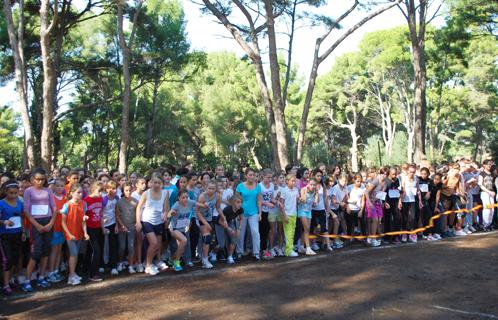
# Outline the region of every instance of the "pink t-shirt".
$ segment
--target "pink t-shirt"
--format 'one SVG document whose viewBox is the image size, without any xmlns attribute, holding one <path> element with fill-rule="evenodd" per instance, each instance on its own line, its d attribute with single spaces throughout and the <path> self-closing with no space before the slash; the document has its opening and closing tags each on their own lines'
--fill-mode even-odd
<svg viewBox="0 0 498 320">
<path fill-rule="evenodd" d="M 47 188 L 37 189 L 34 187 L 30 187 L 25 190 L 23 197 L 25 211 L 29 212 L 31 216 L 36 219 L 47 218 L 51 218 L 56 208 L 54 196 L 51 190 Z"/>
</svg>

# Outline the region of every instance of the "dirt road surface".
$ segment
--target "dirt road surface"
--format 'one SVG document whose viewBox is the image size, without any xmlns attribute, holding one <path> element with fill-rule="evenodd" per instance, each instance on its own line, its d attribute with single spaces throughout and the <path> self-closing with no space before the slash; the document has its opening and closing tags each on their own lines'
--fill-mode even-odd
<svg viewBox="0 0 498 320">
<path fill-rule="evenodd" d="M 155 277 L 143 275 L 121 276 L 95 284 L 86 284 L 76 287 L 61 285 L 31 294 L 0 300 L 0 319 L 191 319 L 305 319 L 309 320 L 324 319 L 498 319 L 498 231 L 437 242 L 421 242 L 414 244 L 366 249 L 360 245 L 330 254 L 323 254 L 313 257 L 277 258 L 269 262 L 244 262 L 234 267 L 218 264 L 214 270 L 195 269 L 178 274 L 168 271 Z"/>
</svg>

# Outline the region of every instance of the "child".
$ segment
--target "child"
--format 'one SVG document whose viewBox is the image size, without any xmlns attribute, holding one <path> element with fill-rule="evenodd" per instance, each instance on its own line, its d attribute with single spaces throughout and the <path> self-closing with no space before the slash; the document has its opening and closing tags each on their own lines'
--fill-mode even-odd
<svg viewBox="0 0 498 320">
<path fill-rule="evenodd" d="M 86 210 L 86 203 L 82 201 L 83 191 L 82 187 L 78 184 L 73 184 L 69 191 L 68 197 L 70 200 L 66 203 L 61 211 L 62 217 L 62 228 L 63 228 L 69 251 L 69 265 L 68 284 L 73 286 L 81 283 L 81 277 L 76 274 L 75 270 L 82 238 L 89 240 L 90 238 L 87 232 L 86 223 L 88 216 L 85 216 Z"/>
<path fill-rule="evenodd" d="M 381 167 L 378 174 L 376 168 L 371 168 L 368 170 L 369 178 L 366 188 L 365 195 L 365 202 L 366 216 L 368 221 L 369 233 L 370 237 L 367 237 L 366 244 L 375 247 L 382 245 L 380 241 L 374 238 L 379 232 L 379 226 L 383 216 L 383 203 L 386 197 L 386 194 L 383 190 L 385 189 L 386 169 Z"/>
<path fill-rule="evenodd" d="M 109 266 L 111 269 L 111 275 L 115 276 L 119 274 L 117 269 L 118 251 L 118 236 L 119 230 L 118 226 L 116 222 L 116 209 L 117 199 L 116 195 L 117 189 L 117 184 L 113 179 L 107 183 L 105 187 L 106 195 L 103 199 L 103 220 L 105 231 L 104 229 L 105 234 L 108 238 L 108 258 Z"/>
<path fill-rule="evenodd" d="M 285 187 L 285 177 L 283 174 L 275 175 L 273 177 L 274 183 L 273 202 L 274 206 L 270 210 L 268 218 L 270 225 L 270 230 L 268 235 L 270 252 L 273 257 L 278 256 L 282 257 L 285 256 L 284 251 L 284 239 L 282 218 L 279 206 L 280 198 L 277 197 L 278 192 L 281 188 Z M 275 247 L 274 245 L 276 232 L 278 232 L 278 245 Z"/>
<path fill-rule="evenodd" d="M 88 218 L 86 222 L 87 228 L 87 232 L 90 238 L 90 246 L 91 250 L 87 255 L 87 265 L 90 264 L 89 273 L 89 281 L 98 282 L 104 280 L 98 275 L 98 271 L 101 264 L 102 253 L 104 244 L 104 238 L 105 230 L 102 223 L 103 211 L 102 213 L 103 205 L 103 199 L 101 195 L 104 188 L 103 182 L 97 181 L 90 186 L 90 195 L 84 198 L 87 208 L 86 214 Z"/>
<path fill-rule="evenodd" d="M 19 187 L 16 181 L 12 180 L 8 180 L 2 186 L 2 197 L 6 197 L 0 200 L 0 258 L 2 263 L 3 277 L 3 284 L 2 291 L 4 295 L 9 296 L 13 293 L 9 283 L 12 268 L 19 261 L 19 254 L 21 247 L 21 243 L 22 229 L 21 220 L 23 209 L 23 204 L 19 197 Z"/>
<path fill-rule="evenodd" d="M 296 177 L 292 174 L 288 174 L 286 177 L 286 186 L 279 191 L 280 197 L 283 201 L 281 203 L 281 212 L 282 218 L 284 222 L 284 232 L 286 240 L 285 252 L 286 256 L 291 257 L 297 257 L 298 255 L 293 249 L 293 242 L 296 224 L 297 208 L 298 201 L 299 195 L 299 191 L 296 187 Z"/>
<path fill-rule="evenodd" d="M 28 263 L 26 277 L 25 281 L 22 285 L 22 290 L 26 292 L 32 292 L 33 290 L 30 282 L 32 274 L 37 264 L 40 263 L 39 274 L 37 281 L 37 286 L 45 288 L 50 286 L 49 282 L 45 279 L 52 236 L 52 228 L 55 222 L 56 210 L 53 194 L 49 189 L 45 187 L 46 179 L 46 172 L 42 169 L 35 169 L 31 177 L 32 186 L 25 190 L 24 195 L 24 213 L 30 223 L 31 227 L 30 237 L 31 241 L 31 252 L 30 259 Z"/>
<path fill-rule="evenodd" d="M 338 183 L 331 188 L 331 217 L 333 213 L 339 218 L 334 221 L 334 228 L 332 234 L 338 234 L 339 224 L 335 221 L 339 220 L 341 224 L 343 233 L 347 233 L 347 228 L 345 214 L 347 210 L 348 196 L 348 192 L 347 183 L 348 179 L 345 174 L 341 174 L 338 178 Z M 334 241 L 336 248 L 341 248 L 343 245 L 342 241 Z"/>
<path fill-rule="evenodd" d="M 226 235 L 228 239 L 229 244 L 227 249 L 228 253 L 227 264 L 234 264 L 235 262 L 233 256 L 240 233 L 240 227 L 242 220 L 243 210 L 241 206 L 242 204 L 242 198 L 239 194 L 235 194 L 231 197 L 230 202 L 231 204 L 227 206 L 223 209 L 223 214 L 225 217 L 227 223 L 226 228 Z"/>
<path fill-rule="evenodd" d="M 300 218 L 303 228 L 303 232 L 301 238 L 306 248 L 299 247 L 299 253 L 304 253 L 307 255 L 316 255 L 316 253 L 311 249 L 310 244 L 309 236 L 311 217 L 311 212 L 312 206 L 318 202 L 318 195 L 316 192 L 316 180 L 312 177 L 307 183 L 307 185 L 301 189 L 298 207 L 298 218 Z"/>
<path fill-rule="evenodd" d="M 124 260 L 125 249 L 128 249 L 128 272 L 133 275 L 136 271 L 133 264 L 136 262 L 135 249 L 135 236 L 136 232 L 135 228 L 136 222 L 136 208 L 138 204 L 137 200 L 131 196 L 132 192 L 132 184 L 127 182 L 123 184 L 122 191 L 122 198 L 118 200 L 116 207 L 116 219 L 120 231 L 119 236 L 119 257 L 120 261 Z M 121 270 L 123 267 L 121 263 Z"/>
<path fill-rule="evenodd" d="M 146 255 L 146 264 L 145 273 L 152 275 L 156 275 L 161 271 L 167 269 L 166 264 L 162 261 L 158 262 L 157 265 L 153 265 L 153 258 L 160 251 L 162 240 L 164 233 L 163 225 L 167 218 L 167 214 L 169 210 L 169 194 L 167 190 L 163 190 L 163 181 L 159 176 L 153 175 L 151 179 L 152 188 L 144 192 L 136 208 L 136 228 L 137 232 L 143 231 L 148 242 L 148 247 Z"/>
<path fill-rule="evenodd" d="M 212 228 L 211 224 L 213 219 L 213 214 L 216 209 L 221 217 L 222 215 L 220 207 L 220 198 L 216 190 L 216 183 L 211 181 L 207 183 L 207 190 L 200 195 L 196 209 L 196 213 L 203 245 L 202 248 L 202 262 L 203 268 L 209 269 L 213 268 L 213 266 L 208 259 L 209 248 L 212 240 Z M 222 221 L 222 225 L 226 225 L 226 221 Z"/>
<path fill-rule="evenodd" d="M 49 268 L 48 281 L 54 283 L 62 281 L 64 277 L 58 273 L 58 267 L 60 266 L 62 255 L 62 246 L 64 243 L 64 235 L 62 227 L 62 216 L 60 212 L 66 202 L 67 198 L 64 196 L 65 188 L 64 183 L 61 179 L 56 179 L 54 183 L 54 199 L 56 207 L 57 212 L 53 230 L 53 236 L 51 242 L 51 251 L 49 261 Z"/>
<path fill-rule="evenodd" d="M 135 232 L 135 248 L 137 263 L 135 267 L 136 272 L 142 273 L 145 271 L 144 267 L 142 263 L 142 254 L 143 236 L 143 232 Z M 145 191 L 147 187 L 147 183 L 144 177 L 140 177 L 136 179 L 135 185 L 135 189 L 131 196 L 135 199 L 138 204 L 142 195 Z"/>
<path fill-rule="evenodd" d="M 64 188 L 64 193 L 66 197 L 69 195 L 69 191 L 72 186 L 79 183 L 80 179 L 80 175 L 79 171 L 75 170 L 72 170 L 67 177 L 67 182 Z"/>
<path fill-rule="evenodd" d="M 364 207 L 364 196 L 365 189 L 363 185 L 363 177 L 359 174 L 355 174 L 353 178 L 354 183 L 351 187 L 347 199 L 348 205 L 345 218 L 346 220 L 348 235 L 352 236 L 354 235 L 355 225 L 359 220 L 361 218 Z"/>
<path fill-rule="evenodd" d="M 320 169 L 316 169 L 312 171 L 316 182 L 316 186 L 317 200 L 311 209 L 312 219 L 310 225 L 310 232 L 315 234 L 315 230 L 319 224 L 320 226 L 320 234 L 324 237 L 320 237 L 322 246 L 326 251 L 331 252 L 333 250 L 330 244 L 327 221 L 327 212 L 329 212 L 329 203 L 326 188 L 324 183 L 322 183 L 323 173 Z M 333 232 L 337 235 L 339 223 L 338 216 L 332 213 L 331 217 L 334 224 L 334 228 Z M 343 243 L 338 236 L 336 237 L 334 243 L 335 248 L 339 249 L 343 247 Z M 317 244 L 315 239 L 312 246 L 312 250 L 319 250 L 319 246 Z"/>
<path fill-rule="evenodd" d="M 401 183 L 401 194 L 400 199 L 398 205 L 398 209 L 402 211 L 402 216 L 403 230 L 412 230 L 417 227 L 416 224 L 415 217 L 417 208 L 416 207 L 416 201 L 418 197 L 419 210 L 422 206 L 421 195 L 417 179 L 415 175 L 416 171 L 416 167 L 413 165 L 409 165 L 407 169 L 406 175 L 402 178 Z M 410 234 L 409 239 L 410 242 L 417 242 L 417 234 Z M 403 233 L 401 242 L 407 242 L 407 235 Z"/>
<path fill-rule="evenodd" d="M 173 269 L 178 272 L 183 270 L 180 263 L 180 259 L 184 252 L 187 241 L 186 234 L 188 231 L 190 225 L 190 221 L 193 208 L 196 206 L 197 202 L 188 198 L 188 192 L 184 189 L 179 191 L 178 196 L 178 200 L 172 207 L 168 214 L 169 222 L 169 228 L 171 235 L 177 242 L 177 248 L 172 256 L 173 260 Z"/>
<path fill-rule="evenodd" d="M 262 257 L 266 260 L 273 258 L 273 256 L 268 249 L 268 239 L 270 228 L 269 213 L 275 206 L 273 202 L 274 200 L 274 193 L 275 187 L 271 181 L 273 175 L 271 169 L 265 169 L 262 173 L 263 177 L 263 181 L 259 184 L 261 189 L 262 201 L 262 217 L 259 223 L 261 249 L 263 254 Z"/>
<path fill-rule="evenodd" d="M 401 230 L 401 213 L 398 208 L 398 204 L 400 196 L 400 182 L 398 176 L 397 169 L 393 167 L 389 169 L 388 177 L 386 181 L 385 192 L 387 193 L 386 197 L 385 206 L 384 224 L 385 224 L 384 232 L 397 232 Z M 386 236 L 386 240 L 389 239 L 395 244 L 399 244 L 400 240 L 399 236 Z"/>
</svg>

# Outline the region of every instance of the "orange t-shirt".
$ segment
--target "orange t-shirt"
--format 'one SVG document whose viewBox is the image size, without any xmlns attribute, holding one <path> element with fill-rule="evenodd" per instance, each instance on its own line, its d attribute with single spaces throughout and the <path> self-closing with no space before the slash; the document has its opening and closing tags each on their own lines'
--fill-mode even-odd
<svg viewBox="0 0 498 320">
<path fill-rule="evenodd" d="M 56 218 L 53 229 L 54 232 L 63 232 L 62 225 L 62 214 L 58 213 L 56 216 Z M 63 207 L 66 202 L 66 198 L 64 196 L 59 200 L 54 194 L 54 198 L 56 210 L 61 211 Z"/>
<path fill-rule="evenodd" d="M 86 204 L 83 200 L 78 203 L 74 203 L 73 201 L 68 201 L 64 206 L 61 212 L 66 215 L 66 224 L 69 231 L 77 240 L 81 240 L 84 234 L 83 227 L 83 220 L 85 213 L 86 208 Z M 65 236 L 66 240 L 70 240 L 69 236 L 66 233 Z"/>
</svg>

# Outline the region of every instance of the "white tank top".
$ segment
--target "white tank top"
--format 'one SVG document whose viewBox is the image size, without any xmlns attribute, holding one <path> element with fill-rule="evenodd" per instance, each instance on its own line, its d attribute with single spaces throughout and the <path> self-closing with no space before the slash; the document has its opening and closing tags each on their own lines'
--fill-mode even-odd
<svg viewBox="0 0 498 320">
<path fill-rule="evenodd" d="M 407 177 L 405 177 L 403 181 L 403 192 L 404 190 L 403 198 L 402 202 L 411 203 L 415 202 L 415 198 L 417 193 L 417 179 L 414 177 L 413 181 L 409 181 Z"/>
<path fill-rule="evenodd" d="M 168 190 L 161 190 L 161 198 L 158 200 L 153 199 L 151 193 L 151 189 L 146 191 L 147 197 L 143 211 L 141 221 L 143 222 L 147 222 L 153 225 L 158 225 L 163 223 L 162 216 L 163 215 L 164 203 L 169 194 Z"/>
<path fill-rule="evenodd" d="M 318 198 L 318 202 L 313 208 L 313 210 L 325 210 L 324 195 L 324 189 L 322 185 L 321 184 L 317 184 Z"/>
</svg>

